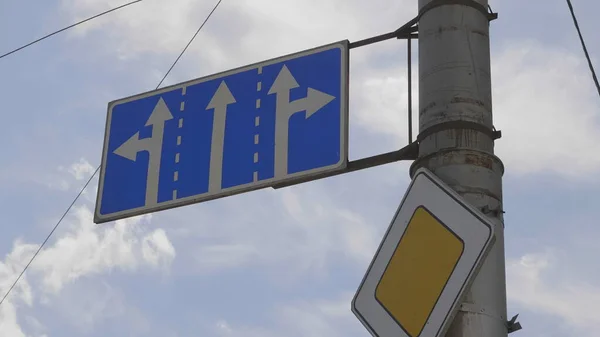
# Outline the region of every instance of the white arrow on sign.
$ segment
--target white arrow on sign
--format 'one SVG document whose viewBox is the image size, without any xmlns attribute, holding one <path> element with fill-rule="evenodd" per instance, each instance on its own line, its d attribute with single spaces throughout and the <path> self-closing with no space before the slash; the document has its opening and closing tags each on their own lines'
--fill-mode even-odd
<svg viewBox="0 0 600 337">
<path fill-rule="evenodd" d="M 300 87 L 298 83 L 285 64 L 284 65 L 275 80 L 268 93 L 269 94 L 276 94 L 275 152 L 275 178 L 279 178 L 288 174 L 288 150 L 289 136 L 288 132 L 289 126 L 289 120 L 292 115 L 297 112 L 306 111 L 306 118 L 308 118 L 336 98 L 335 97 L 317 90 L 309 87 L 305 98 L 298 99 L 290 102 L 290 93 L 291 89 Z"/>
<path fill-rule="evenodd" d="M 142 151 L 149 151 L 149 160 L 147 176 L 145 202 L 145 206 L 153 205 L 158 203 L 158 185 L 164 133 L 164 126 L 166 121 L 174 118 L 162 97 L 160 98 L 144 126 L 152 126 L 152 136 L 149 138 L 139 139 L 139 132 L 136 133 L 114 151 L 114 153 L 130 160 L 136 161 L 138 153 Z"/>
<path fill-rule="evenodd" d="M 237 102 L 228 87 L 224 80 L 221 82 L 215 93 L 206 108 L 206 110 L 214 109 L 213 125 L 211 147 L 210 161 L 209 178 L 209 192 L 216 192 L 220 190 L 222 186 L 222 172 L 223 154 L 225 127 L 226 123 L 227 106 Z"/>
</svg>

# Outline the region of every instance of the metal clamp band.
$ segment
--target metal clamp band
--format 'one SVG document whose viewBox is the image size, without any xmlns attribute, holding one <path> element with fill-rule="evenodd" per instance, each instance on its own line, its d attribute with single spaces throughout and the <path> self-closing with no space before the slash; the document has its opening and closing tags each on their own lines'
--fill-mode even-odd
<svg viewBox="0 0 600 337">
<path fill-rule="evenodd" d="M 426 129 L 419 133 L 417 137 L 417 141 L 420 142 L 424 139 L 432 134 L 450 129 L 471 129 L 483 133 L 487 135 L 493 140 L 501 138 L 501 132 L 494 129 L 489 129 L 481 124 L 468 121 L 459 120 L 453 121 L 445 122 L 438 124 L 432 126 Z"/>
<path fill-rule="evenodd" d="M 473 0 L 433 0 L 419 10 L 418 18 L 420 19 L 425 13 L 432 9 L 445 5 L 462 5 L 470 7 L 475 9 L 479 11 L 483 14 L 489 19 L 490 18 L 490 14 L 484 6 L 477 2 Z"/>
</svg>

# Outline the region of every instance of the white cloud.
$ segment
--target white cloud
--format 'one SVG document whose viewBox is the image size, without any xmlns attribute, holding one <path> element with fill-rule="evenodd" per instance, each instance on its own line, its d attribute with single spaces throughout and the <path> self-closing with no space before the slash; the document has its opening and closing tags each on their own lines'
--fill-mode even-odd
<svg viewBox="0 0 600 337">
<path fill-rule="evenodd" d="M 543 252 L 527 254 L 520 258 L 507 261 L 507 280 L 508 298 L 511 303 L 516 304 L 533 312 L 546 314 L 559 318 L 569 326 L 572 331 L 577 331 L 572 335 L 596 337 L 596 332 L 600 327 L 600 319 L 597 314 L 597 304 L 600 300 L 600 288 L 595 284 L 587 283 L 579 276 L 588 265 L 576 264 L 578 272 L 573 273 L 566 271 L 574 267 L 570 255 L 558 250 L 547 250 Z"/>
<path fill-rule="evenodd" d="M 22 337 L 26 336 L 18 322 L 17 317 L 17 307 L 16 302 L 22 303 L 28 306 L 32 305 L 33 298 L 32 289 L 26 278 L 22 278 L 20 282 L 15 285 L 10 296 L 6 298 L 0 307 L 0 334 L 9 336 Z M 4 261 L 0 261 L 0 296 L 4 296 L 26 264 L 26 262 L 31 256 L 32 251 L 36 248 L 34 245 L 23 244 L 20 240 L 16 240 L 14 244 L 13 249 L 6 257 Z"/>
<path fill-rule="evenodd" d="M 43 337 L 49 337 L 43 332 L 47 331 L 47 330 L 46 326 L 39 321 L 39 320 L 32 316 L 25 316 L 25 321 L 29 331 L 32 336 Z M 1 332 L 3 330 L 1 329 L 0 329 Z"/>
<path fill-rule="evenodd" d="M 493 76 L 495 108 L 494 113 L 496 127 L 503 130 L 503 138 L 497 142 L 498 152 L 509 170 L 514 173 L 527 173 L 545 171 L 556 173 L 569 178 L 580 178 L 600 170 L 600 157 L 595 154 L 600 148 L 600 136 L 597 131 L 600 121 L 597 113 L 600 108 L 584 59 L 577 52 L 556 47 L 544 46 L 534 41 L 511 41 L 510 45 L 496 55 L 493 64 Z"/>
<path fill-rule="evenodd" d="M 131 272 L 144 268 L 166 271 L 175 257 L 175 249 L 165 231 L 159 228 L 152 231 L 143 228 L 149 224 L 150 215 L 135 217 L 100 226 L 93 223 L 93 214 L 88 205 L 84 204 L 73 208 L 71 213 L 63 222 L 62 229 L 55 233 L 58 237 L 52 241 L 41 251 L 0 309 L 0 335 L 17 336 L 30 336 L 24 334 L 17 318 L 18 305 L 35 306 L 35 293 L 43 304 L 50 304 L 56 300 L 56 296 L 66 286 L 83 278 L 100 275 L 114 269 Z M 0 264 L 0 294 L 4 294 L 39 246 L 16 240 L 12 250 Z M 73 165 L 69 171 L 77 181 L 83 179 L 90 174 L 90 166 L 84 159 Z M 102 310 L 91 310 L 99 304 L 92 301 L 83 306 L 87 307 L 78 314 L 88 313 L 86 317 L 81 316 L 79 319 L 92 323 L 97 315 L 102 314 Z"/>
<path fill-rule="evenodd" d="M 175 249 L 167 236 L 166 232 L 162 229 L 157 229 L 150 234 L 144 237 L 142 243 L 142 255 L 144 260 L 155 266 L 168 266 L 175 257 Z"/>
<path fill-rule="evenodd" d="M 61 298 L 47 304 L 52 307 L 66 317 L 70 325 L 74 325 L 79 331 L 88 333 L 94 330 L 98 323 L 107 318 L 125 315 L 126 307 L 122 297 L 108 284 L 103 282 L 96 286 L 77 286 L 69 288 L 68 295 L 64 299 L 65 294 L 61 294 Z"/>
<path fill-rule="evenodd" d="M 132 5 L 80 26 L 72 31 L 76 37 L 84 37 L 88 34 L 99 29 L 104 29 L 110 38 L 120 41 L 120 46 L 116 51 L 126 57 L 133 56 L 139 53 L 158 52 L 175 53 L 181 50 L 195 31 L 199 23 L 198 18 L 201 14 L 208 15 L 208 10 L 214 5 L 207 1 L 181 0 L 167 2 L 160 0 L 144 0 L 143 2 Z M 125 2 L 118 0 L 62 0 L 62 8 L 70 21 L 77 21 L 123 4 Z M 117 32 L 127 33 L 122 35 Z"/>
<path fill-rule="evenodd" d="M 85 158 L 80 158 L 79 162 L 74 163 L 68 168 L 68 172 L 72 174 L 76 180 L 80 181 L 85 179 L 92 175 L 94 173 L 95 169 Z"/>
<path fill-rule="evenodd" d="M 593 154 L 600 139 L 594 131 L 599 124 L 595 113 L 600 107 L 593 91 L 588 70 L 578 52 L 538 44 L 534 41 L 512 41 L 501 48 L 495 48 L 493 58 L 494 112 L 495 126 L 503 131 L 503 138 L 497 142 L 497 151 L 510 172 L 520 174 L 550 172 L 569 178 L 576 178 L 600 170 L 600 159 Z M 224 2 L 188 52 L 195 61 L 188 65 L 188 70 L 199 65 L 202 75 L 349 37 L 355 39 L 392 30 L 401 21 L 395 13 L 405 13 L 405 20 L 416 7 L 414 1 L 380 1 L 367 5 L 359 1 L 327 2 L 290 0 L 277 2 L 261 1 Z M 375 57 L 394 51 L 403 52 L 403 44 L 385 43 L 352 53 L 352 93 L 354 121 L 374 133 L 392 135 L 394 144 L 404 144 L 406 137 L 406 73 L 403 55 L 382 63 Z M 133 55 L 176 55 L 197 26 L 198 18 L 207 14 L 214 4 L 208 1 L 198 2 L 186 0 L 171 2 L 148 0 L 142 4 L 120 12 L 79 32 L 84 35 L 91 30 L 100 29 L 121 43 L 123 52 Z M 117 3 L 104 0 L 89 0 L 85 1 L 63 0 L 64 9 L 73 15 L 87 14 Z M 418 103 L 418 73 L 415 66 L 413 93 L 415 108 Z M 304 18 L 311 18 L 309 25 Z M 415 110 L 415 126 L 418 115 Z"/>
<path fill-rule="evenodd" d="M 503 138 L 497 142 L 497 151 L 511 173 L 525 174 L 551 172 L 573 179 L 599 170 L 600 160 L 593 155 L 599 140 L 596 132 L 598 107 L 585 65 L 577 53 L 529 41 L 513 41 L 495 50 L 493 59 L 494 109 L 496 128 L 503 130 Z M 251 197 L 240 196 L 210 204 L 211 212 L 200 206 L 193 221 L 187 218 L 182 229 L 203 239 L 194 251 L 199 267 L 208 270 L 261 264 L 293 266 L 297 274 L 322 271 L 333 258 L 340 256 L 363 267 L 370 258 L 380 237 L 375 226 L 354 210 L 339 205 L 330 192 L 313 185 L 282 190 L 254 192 Z M 393 29 L 401 20 L 396 13 L 403 12 L 407 20 L 415 10 L 415 1 L 342 2 L 290 1 L 232 1 L 224 0 L 223 6 L 216 13 L 183 60 L 193 60 L 185 70 L 185 79 L 197 72 L 205 74 L 349 37 L 353 40 Z M 80 207 L 71 229 L 45 252 L 40 266 L 32 268 L 32 277 L 42 277 L 43 287 L 34 291 L 53 294 L 70 282 L 116 268 L 127 270 L 163 267 L 174 259 L 175 251 L 164 231 L 143 232 L 147 219 L 134 219 L 135 223 L 119 222 L 114 227 L 92 226 L 90 209 Z M 214 3 L 187 0 L 169 1 L 147 1 L 83 27 L 76 32 L 82 38 L 94 30 L 118 45 L 117 56 L 125 59 L 164 56 L 175 57 Z M 508 262 L 509 300 L 532 309 L 559 317 L 581 330 L 596 331 L 600 326 L 593 304 L 600 298 L 600 289 L 557 272 L 566 262 L 552 259 L 550 254 L 533 255 Z M 402 62 L 375 62 L 374 57 L 394 49 L 387 43 L 366 51 L 353 51 L 352 99 L 357 108 L 352 120 L 371 133 L 388 135 L 396 143 L 406 131 L 406 71 Z M 327 319 L 349 313 L 349 298 L 344 298 L 343 304 L 319 305 L 305 302 L 278 308 L 282 325 L 302 336 L 342 335 Z M 64 9 L 75 19 L 122 3 L 118 1 L 86 0 L 63 0 Z M 242 328 L 223 319 L 214 326 L 220 336 L 281 336 L 261 328 Z M 24 336 L 17 323 L 12 300 L 1 308 L 0 331 L 13 336 Z M 27 277 L 14 292 L 23 302 L 32 301 L 33 292 Z M 25 257 L 0 265 L 0 290 L 5 284 L 2 268 L 8 268 L 12 278 Z M 89 165 L 81 162 L 69 171 L 80 178 L 90 173 Z M 13 252 L 18 256 L 32 252 L 35 247 L 19 243 Z M 418 79 L 415 73 L 413 87 L 416 107 Z M 159 78 L 163 70 L 148 69 Z M 310 24 L 301 18 L 311 17 Z"/>
<path fill-rule="evenodd" d="M 85 206 L 73 210 L 74 221 L 70 223 L 71 230 L 58 239 L 52 246 L 44 249 L 37 258 L 31 270 L 43 274 L 43 284 L 47 292 L 56 293 L 67 283 L 75 280 L 83 276 L 98 274 L 112 269 L 119 269 L 130 271 L 142 266 L 158 267 L 160 262 L 169 264 L 175 256 L 175 252 L 169 240 L 161 228 L 145 235 L 140 225 L 148 225 L 149 216 L 131 218 L 115 222 L 114 225 L 100 226 L 94 224 L 92 211 Z"/>
<path fill-rule="evenodd" d="M 411 13 L 405 9 L 410 8 L 416 11 L 416 4 L 411 1 L 380 1 L 368 4 L 358 1 L 345 1 L 289 0 L 274 2 L 266 0 L 224 1 L 200 34 L 191 52 L 209 62 L 211 67 L 227 64 L 273 57 L 273 53 L 286 53 L 346 38 L 361 38 L 394 30 L 402 19 L 410 19 Z M 176 54 L 180 51 L 217 1 L 200 1 L 182 0 L 166 2 L 159 0 L 146 0 L 140 4 L 112 14 L 104 19 L 78 27 L 77 31 L 81 37 L 92 31 L 102 29 L 111 38 L 120 42 L 124 53 L 135 55 L 142 53 L 159 53 Z M 63 0 L 62 5 L 70 20 L 93 14 L 110 7 L 115 7 L 122 2 L 107 0 Z"/>
<path fill-rule="evenodd" d="M 551 172 L 570 179 L 586 177 L 600 170 L 600 157 L 594 155 L 600 147 L 600 137 L 596 131 L 600 123 L 597 113 L 600 107 L 589 76 L 589 72 L 583 59 L 572 51 L 550 46 L 545 46 L 533 41 L 513 41 L 493 55 L 492 69 L 494 94 L 494 125 L 503 132 L 503 137 L 496 142 L 496 152 L 505 164 L 507 172 L 520 175 L 541 172 Z M 373 131 L 393 135 L 406 134 L 406 93 L 406 70 L 397 66 L 383 72 L 376 72 L 358 84 L 355 92 L 361 91 L 366 94 L 358 112 L 358 119 Z M 418 74 L 414 74 L 413 88 L 418 87 Z M 418 90 L 413 91 L 414 101 L 418 101 Z M 418 134 L 418 127 L 413 127 L 414 133 Z"/>
<path fill-rule="evenodd" d="M 152 324 L 140 309 L 127 302 L 128 295 L 120 289 L 120 285 L 110 280 L 86 279 L 71 285 L 63 290 L 60 295 L 53 298 L 51 302 L 44 303 L 43 309 L 51 309 L 60 320 L 62 330 L 71 330 L 73 335 L 94 335 L 100 332 L 110 331 L 115 329 L 106 329 L 105 325 L 119 326 L 119 335 L 128 336 L 149 336 Z"/>
<path fill-rule="evenodd" d="M 5 302 L 0 309 L 0 332 L 7 336 L 22 337 L 26 337 L 26 336 L 20 326 L 17 322 L 17 318 L 15 306 L 9 302 Z"/>
<path fill-rule="evenodd" d="M 31 252 L 36 248 L 35 245 L 30 245 L 22 243 L 18 238 L 14 243 L 12 251 L 7 255 L 5 260 L 3 264 L 0 264 L 0 272 L 2 273 L 3 277 L 2 287 L 8 287 L 8 283 L 12 283 L 9 280 L 10 276 L 15 276 L 25 267 L 26 263 L 25 261 L 31 257 Z M 25 291 L 25 294 L 23 294 L 25 302 L 30 302 L 31 296 L 28 291 Z M 29 285 L 23 284 L 24 288 Z"/>
<path fill-rule="evenodd" d="M 78 162 L 73 163 L 67 167 L 63 166 L 58 166 L 56 170 L 39 174 L 33 174 L 31 173 L 25 174 L 27 180 L 32 180 L 42 184 L 47 187 L 61 191 L 73 191 L 78 192 L 83 185 L 83 181 L 88 179 L 94 172 L 96 168 L 84 158 L 80 158 Z M 84 191 L 84 195 L 88 197 L 88 201 L 92 201 L 89 197 L 89 190 L 92 184 L 90 182 L 90 186 Z"/>
<path fill-rule="evenodd" d="M 215 270 L 233 268 L 250 263 L 253 258 L 258 256 L 257 247 L 250 244 L 235 243 L 221 244 L 206 244 L 197 250 L 196 257 L 197 266 L 204 270 Z"/>
<path fill-rule="evenodd" d="M 216 323 L 217 330 L 218 328 L 219 333 L 226 335 L 230 335 L 233 331 L 230 327 L 228 323 L 224 320 L 221 320 Z"/>
<path fill-rule="evenodd" d="M 287 305 L 280 309 L 280 313 L 283 323 L 289 325 L 289 331 L 295 331 L 295 336 L 309 337 L 332 336 L 330 337 L 343 336 L 347 336 L 350 331 L 363 332 L 360 326 L 350 310 L 350 302 L 353 294 L 346 294 L 339 299 L 331 300 L 304 301 L 291 305 Z M 347 329 L 350 322 L 355 322 L 354 327 L 359 329 Z M 347 328 L 341 329 L 342 325 Z"/>
<path fill-rule="evenodd" d="M 396 144 L 408 144 L 408 87 L 407 68 L 402 63 L 360 74 L 357 81 L 352 82 L 351 95 L 358 97 L 356 104 L 356 121 L 368 130 L 376 134 L 385 134 L 393 138 Z M 418 134 L 418 70 L 412 69 L 412 90 L 413 142 Z"/>
<path fill-rule="evenodd" d="M 367 333 L 350 311 L 350 302 L 352 294 L 346 293 L 335 298 L 321 299 L 306 299 L 293 301 L 289 303 L 276 305 L 271 312 L 269 319 L 273 324 L 267 328 L 258 325 L 248 326 L 237 326 L 224 319 L 217 321 L 214 329 L 218 336 L 227 337 L 266 337 L 286 335 L 291 337 L 354 336 L 363 336 Z"/>
<path fill-rule="evenodd" d="M 386 224 L 375 226 L 356 212 L 348 209 L 329 196 L 317 184 L 309 188 L 305 186 L 292 187 L 276 191 L 269 190 L 256 192 L 222 201 L 219 205 L 213 204 L 210 212 L 202 211 L 196 212 L 192 209 L 186 210 L 184 216 L 176 218 L 166 214 L 160 218 L 191 228 L 182 233 L 185 237 L 193 239 L 195 248 L 191 248 L 195 257 L 196 267 L 206 272 L 211 272 L 243 266 L 267 266 L 276 268 L 278 279 L 289 277 L 294 280 L 294 275 L 304 275 L 308 272 L 326 275 L 328 265 L 334 261 L 345 261 L 355 266 L 363 266 L 369 262 L 379 240 L 378 233 L 383 230 Z M 225 215 L 219 211 L 221 207 L 236 211 L 230 211 Z M 200 205 L 199 209 L 208 210 Z M 190 218 L 195 220 L 191 225 Z"/>
<path fill-rule="evenodd" d="M 238 326 L 233 327 L 225 320 L 219 320 L 215 325 L 213 329 L 215 336 L 222 337 L 270 337 L 281 336 L 277 332 L 272 329 L 267 329 L 254 327 Z"/>
</svg>

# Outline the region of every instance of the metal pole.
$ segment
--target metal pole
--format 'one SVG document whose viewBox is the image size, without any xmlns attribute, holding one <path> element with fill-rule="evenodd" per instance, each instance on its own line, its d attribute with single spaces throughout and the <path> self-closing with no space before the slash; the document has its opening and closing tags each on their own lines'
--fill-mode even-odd
<svg viewBox="0 0 600 337">
<path fill-rule="evenodd" d="M 418 167 L 425 166 L 496 223 L 496 241 L 467 293 L 445 337 L 507 337 L 507 324 L 503 214 L 502 207 L 502 186 L 503 164 L 494 154 L 494 140 L 500 136 L 493 128 L 490 66 L 489 22 L 487 12 L 489 0 L 419 0 L 420 19 L 418 23 L 419 57 L 419 157 L 411 166 L 411 177 Z"/>
<path fill-rule="evenodd" d="M 410 36 L 407 40 L 407 61 L 408 67 L 407 65 L 408 97 L 408 105 L 407 109 L 408 115 L 408 144 L 411 144 L 413 142 L 412 125 L 413 120 L 412 117 L 413 112 L 412 111 L 412 39 Z"/>
</svg>

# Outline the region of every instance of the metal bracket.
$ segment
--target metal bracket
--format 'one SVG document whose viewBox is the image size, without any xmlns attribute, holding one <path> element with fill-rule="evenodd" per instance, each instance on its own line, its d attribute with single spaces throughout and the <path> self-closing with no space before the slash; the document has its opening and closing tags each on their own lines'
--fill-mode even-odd
<svg viewBox="0 0 600 337">
<path fill-rule="evenodd" d="M 507 213 L 500 207 L 493 209 L 492 209 L 487 205 L 484 206 L 480 208 L 480 210 L 483 213 L 487 215 L 487 214 L 491 214 L 496 217 L 497 217 L 501 214 Z"/>
<path fill-rule="evenodd" d="M 509 334 L 513 332 L 515 332 L 522 329 L 522 327 L 520 323 L 516 321 L 519 315 L 518 313 L 517 315 L 513 316 L 511 320 L 509 321 L 507 321 L 507 326 L 508 332 Z"/>
<path fill-rule="evenodd" d="M 274 185 L 273 188 L 277 189 L 315 180 L 343 174 L 389 163 L 405 160 L 415 160 L 418 156 L 418 151 L 419 147 L 417 141 L 410 144 L 399 150 L 361 159 L 353 161 L 349 161 L 345 169 L 341 171 L 333 172 L 326 172 L 319 175 L 282 183 Z"/>
<path fill-rule="evenodd" d="M 349 43 L 349 49 L 357 48 L 395 38 L 398 39 L 411 39 L 418 38 L 418 22 L 423 15 L 428 11 L 439 6 L 456 4 L 468 6 L 474 8 L 482 13 L 487 17 L 488 21 L 492 21 L 498 19 L 498 13 L 493 12 L 490 5 L 487 9 L 484 6 L 473 0 L 434 0 L 420 10 L 418 15 L 396 30 L 388 33 Z"/>
<path fill-rule="evenodd" d="M 405 158 L 415 160 L 418 156 L 418 143 L 413 141 L 412 118 L 412 39 L 418 38 L 418 25 L 419 15 L 406 23 L 399 28 L 392 32 L 349 43 L 349 49 L 361 47 L 394 38 L 407 40 L 407 70 L 408 92 L 408 146 L 404 148 L 409 148 L 416 147 L 414 158 Z M 391 152 L 380 156 L 385 156 L 389 155 L 393 156 L 395 152 Z M 366 158 L 363 160 L 379 158 L 378 156 Z M 349 168 L 353 162 L 348 162 Z M 403 151 L 404 149 L 398 150 Z"/>
<path fill-rule="evenodd" d="M 487 15 L 488 19 L 488 21 L 492 21 L 497 19 L 498 17 L 498 13 L 493 11 L 490 5 L 488 5 L 488 7 L 489 11 Z"/>
<path fill-rule="evenodd" d="M 395 38 L 398 39 L 409 39 L 418 38 L 418 34 L 414 34 L 418 31 L 418 26 L 414 26 L 418 23 L 418 17 L 415 17 L 399 28 L 395 31 L 380 35 L 357 41 L 349 43 L 349 49 L 357 48 Z"/>
</svg>

